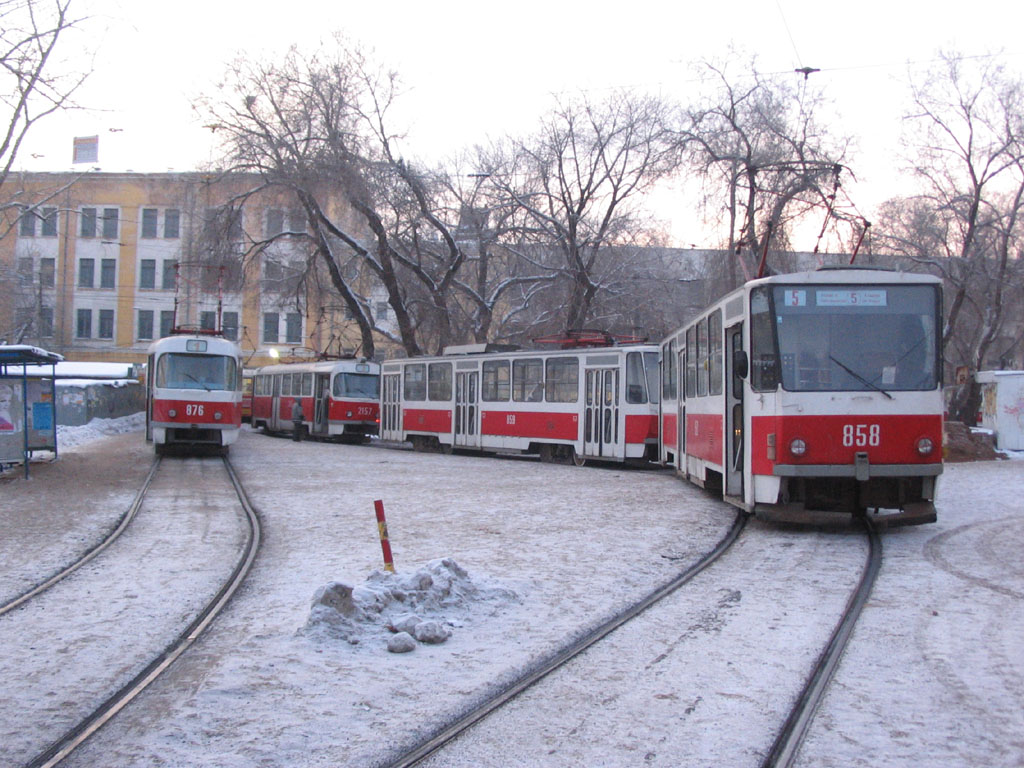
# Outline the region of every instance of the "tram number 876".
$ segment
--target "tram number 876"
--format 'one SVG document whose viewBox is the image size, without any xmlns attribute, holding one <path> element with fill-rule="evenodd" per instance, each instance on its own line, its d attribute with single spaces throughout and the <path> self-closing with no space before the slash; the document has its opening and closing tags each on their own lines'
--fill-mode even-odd
<svg viewBox="0 0 1024 768">
<path fill-rule="evenodd" d="M 202 416 L 204 413 L 204 404 L 187 404 L 185 410 L 186 416 Z"/>
<path fill-rule="evenodd" d="M 843 426 L 843 437 L 842 435 L 843 446 L 851 447 L 880 446 L 880 425 L 876 424 L 848 424 Z"/>
</svg>

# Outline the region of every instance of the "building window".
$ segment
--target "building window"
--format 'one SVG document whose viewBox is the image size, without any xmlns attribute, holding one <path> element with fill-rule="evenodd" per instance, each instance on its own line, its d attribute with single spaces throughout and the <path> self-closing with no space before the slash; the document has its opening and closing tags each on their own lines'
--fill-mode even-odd
<svg viewBox="0 0 1024 768">
<path fill-rule="evenodd" d="M 36 216 L 34 212 L 26 209 L 21 215 L 19 233 L 23 237 L 34 237 L 36 233 Z"/>
<path fill-rule="evenodd" d="M 53 337 L 53 308 L 49 307 L 41 307 L 39 310 L 39 337 Z"/>
<path fill-rule="evenodd" d="M 114 288 L 116 277 L 116 259 L 105 259 L 101 260 L 100 288 Z"/>
<path fill-rule="evenodd" d="M 40 286 L 52 288 L 55 283 L 55 259 L 50 257 L 45 257 L 40 259 Z"/>
<path fill-rule="evenodd" d="M 57 209 L 54 207 L 45 207 L 43 211 L 42 229 L 41 234 L 46 237 L 55 237 L 58 233 L 58 228 Z"/>
<path fill-rule="evenodd" d="M 99 312 L 99 326 L 98 337 L 102 339 L 112 339 L 114 334 L 114 310 L 110 309 L 101 309 Z"/>
<path fill-rule="evenodd" d="M 79 261 L 79 275 L 78 286 L 85 288 L 92 288 L 94 284 L 94 259 L 90 258 L 81 258 Z"/>
<path fill-rule="evenodd" d="M 280 234 L 284 228 L 284 211 L 280 209 L 268 209 L 266 221 L 266 235 L 268 238 Z"/>
<path fill-rule="evenodd" d="M 76 337 L 84 339 L 91 338 L 92 328 L 92 311 L 89 309 L 78 309 L 76 316 Z"/>
<path fill-rule="evenodd" d="M 389 305 L 387 301 L 378 301 L 376 304 L 376 308 L 377 320 L 387 319 Z"/>
<path fill-rule="evenodd" d="M 176 272 L 177 260 L 163 260 L 162 285 L 162 290 L 176 290 Z"/>
<path fill-rule="evenodd" d="M 211 331 L 216 330 L 216 312 L 212 311 L 202 311 L 200 314 L 200 328 L 204 330 L 209 330 Z"/>
<path fill-rule="evenodd" d="M 154 208 L 144 208 L 142 211 L 142 221 L 141 238 L 157 238 L 158 210 Z"/>
<path fill-rule="evenodd" d="M 305 210 L 301 209 L 291 209 L 289 213 L 289 226 L 291 231 L 298 233 L 306 233 L 306 219 Z"/>
<path fill-rule="evenodd" d="M 151 289 L 155 288 L 155 283 L 156 259 L 142 259 L 140 262 L 140 288 L 146 288 Z"/>
<path fill-rule="evenodd" d="M 164 238 L 174 239 L 179 238 L 180 224 L 180 211 L 177 209 L 167 209 L 164 213 Z"/>
<path fill-rule="evenodd" d="M 297 344 L 301 343 L 302 337 L 302 319 L 300 313 L 288 313 L 286 316 L 286 343 L 293 344 Z"/>
<path fill-rule="evenodd" d="M 151 340 L 153 337 L 154 312 L 150 310 L 138 310 L 137 335 L 137 340 Z"/>
<path fill-rule="evenodd" d="M 117 240 L 118 236 L 118 222 L 119 210 L 116 208 L 103 208 L 102 231 L 102 238 L 109 240 Z"/>
<path fill-rule="evenodd" d="M 80 236 L 84 238 L 94 238 L 96 235 L 97 208 L 82 208 L 80 214 Z"/>
<path fill-rule="evenodd" d="M 34 261 L 32 256 L 18 257 L 17 270 L 19 281 L 22 285 L 27 285 L 31 284 L 32 280 L 34 265 Z"/>
<path fill-rule="evenodd" d="M 238 312 L 227 311 L 222 313 L 222 332 L 225 337 L 233 341 L 237 341 L 238 337 Z"/>
<path fill-rule="evenodd" d="M 264 313 L 263 320 L 263 343 L 277 343 L 279 338 L 279 317 L 278 313 L 272 312 Z"/>
<path fill-rule="evenodd" d="M 160 314 L 160 334 L 161 338 L 169 336 L 173 328 L 174 322 L 174 310 L 163 310 Z"/>
</svg>

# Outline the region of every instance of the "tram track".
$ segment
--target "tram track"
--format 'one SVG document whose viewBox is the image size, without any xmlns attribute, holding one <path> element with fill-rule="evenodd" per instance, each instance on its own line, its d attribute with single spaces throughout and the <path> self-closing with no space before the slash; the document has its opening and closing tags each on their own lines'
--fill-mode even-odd
<svg viewBox="0 0 1024 768">
<path fill-rule="evenodd" d="M 221 459 L 227 478 L 239 505 L 246 529 L 238 555 L 227 578 L 222 581 L 211 599 L 205 602 L 188 625 L 167 645 L 147 662 L 140 661 L 141 670 L 83 717 L 24 765 L 28 768 L 39 768 L 57 765 L 114 717 L 150 685 L 184 653 L 204 632 L 229 602 L 251 569 L 261 542 L 261 526 L 259 517 L 231 464 L 226 457 Z M 4 606 L 8 611 L 24 605 L 96 557 L 124 532 L 144 502 L 163 461 L 159 458 L 154 463 L 130 509 L 112 534 L 82 558 L 41 584 Z"/>
<path fill-rule="evenodd" d="M 612 632 L 683 586 L 721 557 L 737 540 L 750 517 L 744 512 L 738 512 L 730 528 L 714 547 L 689 567 L 639 600 L 593 629 L 574 640 L 568 645 L 535 665 L 504 688 L 459 716 L 453 721 L 412 747 L 408 748 L 399 756 L 384 763 L 389 768 L 406 768 L 418 763 L 441 750 L 446 744 L 582 653 Z"/>
<path fill-rule="evenodd" d="M 882 556 L 882 543 L 877 530 L 869 519 L 864 518 L 863 523 L 869 544 L 868 553 L 860 580 L 852 594 L 827 644 L 814 665 L 803 688 L 766 757 L 761 768 L 788 768 L 794 764 L 801 744 L 850 638 L 861 612 L 869 597 L 881 566 Z"/>
<path fill-rule="evenodd" d="M 124 513 L 113 529 L 103 540 L 48 578 L 32 587 L 0 606 L 0 617 L 23 605 L 61 581 L 94 559 L 122 535 L 134 519 L 159 468 L 160 458 L 156 458 L 128 510 Z"/>
</svg>

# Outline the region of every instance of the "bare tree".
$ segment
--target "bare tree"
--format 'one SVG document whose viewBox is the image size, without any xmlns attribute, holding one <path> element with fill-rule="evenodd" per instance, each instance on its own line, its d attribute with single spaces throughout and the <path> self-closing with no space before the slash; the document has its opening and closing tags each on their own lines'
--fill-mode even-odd
<svg viewBox="0 0 1024 768">
<path fill-rule="evenodd" d="M 677 168 L 680 156 L 677 133 L 671 129 L 669 108 L 658 98 L 618 91 L 599 103 L 585 97 L 563 100 L 541 121 L 541 129 L 527 140 L 512 140 L 510 153 L 491 153 L 486 169 L 490 182 L 514 207 L 512 214 L 517 218 L 513 245 L 521 258 L 532 264 L 537 273 L 557 276 L 546 293 L 547 313 L 537 314 L 541 328 L 556 329 L 580 327 L 590 320 L 594 300 L 607 288 L 618 263 L 613 258 L 601 259 L 611 246 L 635 245 L 649 236 L 650 227 L 641 214 L 640 202 L 655 184 Z"/>
<path fill-rule="evenodd" d="M 912 198 L 890 201 L 885 209 L 882 243 L 943 277 L 947 287 L 947 312 L 943 333 L 947 362 L 979 370 L 1003 328 L 1009 297 L 1020 289 L 1019 260 L 1022 248 L 1022 219 L 1024 199 L 1024 84 L 990 59 L 968 59 L 949 53 L 941 55 L 941 63 L 912 85 L 913 109 L 906 117 L 913 130 L 907 140 L 914 174 L 921 181 L 922 193 Z M 972 383 L 956 390 L 950 410 L 955 419 L 972 421 L 980 398 L 978 387 Z"/>
<path fill-rule="evenodd" d="M 738 258 L 727 263 L 724 288 L 731 288 L 741 281 L 736 269 L 737 261 L 747 278 L 753 276 L 753 266 L 743 261 L 743 253 L 757 261 L 769 249 L 786 249 L 793 226 L 813 215 L 838 214 L 835 201 L 850 139 L 834 136 L 816 120 L 816 112 L 822 104 L 822 96 L 803 79 L 797 86 L 759 74 L 753 61 L 748 72 L 736 76 L 727 66 L 706 62 L 700 68 L 704 96 L 687 110 L 683 132 L 690 164 L 703 183 L 702 199 L 706 217 L 721 222 L 726 233 L 721 245 Z"/>
<path fill-rule="evenodd" d="M 262 66 L 240 62 L 229 74 L 228 94 L 209 106 L 220 135 L 224 137 L 235 168 L 258 173 L 266 186 L 287 190 L 306 213 L 313 251 L 360 329 L 364 354 L 374 354 L 374 332 L 401 343 L 408 354 L 418 354 L 424 347 L 439 348 L 466 334 L 454 324 L 456 315 L 462 310 L 457 295 L 465 297 L 478 313 L 485 311 L 488 299 L 458 280 L 467 258 L 459 230 L 465 208 L 451 174 L 423 167 L 399 154 L 402 137 L 390 130 L 389 112 L 398 91 L 398 76 L 375 66 L 361 51 L 340 41 L 336 53 L 302 57 L 294 50 L 279 64 Z M 394 332 L 376 318 L 367 289 L 380 286 L 395 317 Z M 354 258 L 360 267 L 354 272 L 345 268 Z"/>
<path fill-rule="evenodd" d="M 71 105 L 71 97 L 87 77 L 88 72 L 60 70 L 61 63 L 54 61 L 59 44 L 71 29 L 80 26 L 84 20 L 70 16 L 71 0 L 0 0 L 0 95 L 5 111 L 5 124 L 0 141 L 0 186 L 5 186 L 26 136 L 41 119 Z M 3 199 L 0 203 L 4 208 L 19 203 Z"/>
</svg>

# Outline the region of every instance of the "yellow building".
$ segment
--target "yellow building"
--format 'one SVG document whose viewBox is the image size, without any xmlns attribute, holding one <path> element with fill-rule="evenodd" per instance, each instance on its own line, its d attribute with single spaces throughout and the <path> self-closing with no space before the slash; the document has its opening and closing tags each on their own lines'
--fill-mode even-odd
<svg viewBox="0 0 1024 768">
<path fill-rule="evenodd" d="M 142 174 L 89 172 L 12 174 L 0 192 L 0 200 L 10 203 L 0 224 L 0 337 L 8 343 L 29 343 L 62 354 L 66 359 L 142 363 L 151 341 L 170 332 L 171 326 L 217 328 L 240 343 L 250 368 L 269 362 L 272 349 L 284 356 L 358 352 L 359 332 L 329 285 L 325 286 L 316 269 L 309 270 L 305 217 L 292 200 L 259 189 L 258 177 L 193 173 Z M 270 241 L 284 231 L 297 234 Z"/>
</svg>

